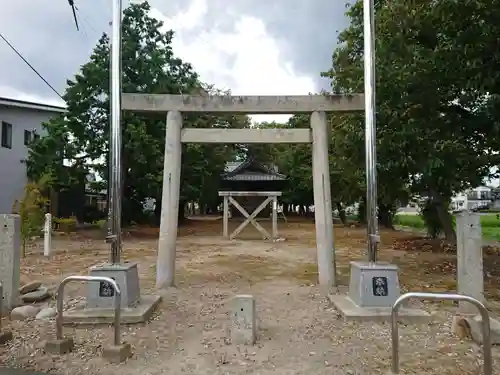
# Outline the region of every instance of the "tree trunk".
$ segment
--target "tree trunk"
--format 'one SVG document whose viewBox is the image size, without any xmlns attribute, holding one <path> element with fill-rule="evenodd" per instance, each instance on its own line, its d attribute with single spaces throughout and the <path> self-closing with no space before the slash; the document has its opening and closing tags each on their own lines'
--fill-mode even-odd
<svg viewBox="0 0 500 375">
<path fill-rule="evenodd" d="M 180 225 L 185 222 L 185 201 L 179 201 L 178 219 L 178 225 Z"/>
<path fill-rule="evenodd" d="M 155 201 L 154 218 L 154 224 L 159 226 L 161 221 L 161 208 L 162 202 L 161 195 L 160 197 L 156 197 Z"/>
<path fill-rule="evenodd" d="M 212 203 L 209 207 L 209 214 L 217 214 L 218 212 L 218 204 L 216 203 Z"/>
<path fill-rule="evenodd" d="M 453 219 L 451 215 L 448 210 L 448 205 L 443 198 L 441 194 L 436 191 L 432 191 L 432 194 L 435 204 L 436 211 L 446 240 L 453 243 L 456 243 L 456 235 L 455 230 L 453 224 Z"/>
<path fill-rule="evenodd" d="M 343 207 L 342 203 L 339 202 L 337 203 L 336 204 L 339 215 L 339 217 L 343 225 L 347 225 L 347 220 L 345 210 Z"/>
<path fill-rule="evenodd" d="M 306 217 L 310 218 L 314 217 L 314 213 L 312 209 L 311 210 L 310 205 L 306 205 L 305 207 Z"/>
<path fill-rule="evenodd" d="M 366 216 L 366 199 L 364 196 L 358 206 L 358 222 L 362 224 L 366 224 L 367 223 Z"/>
<path fill-rule="evenodd" d="M 284 203 L 283 206 L 283 211 L 284 215 L 288 217 L 289 213 L 289 204 Z"/>
<path fill-rule="evenodd" d="M 393 213 L 391 212 L 392 206 L 390 205 L 383 204 L 379 204 L 378 221 L 379 219 L 380 224 L 386 228 L 393 230 L 394 230 L 393 221 Z"/>
</svg>

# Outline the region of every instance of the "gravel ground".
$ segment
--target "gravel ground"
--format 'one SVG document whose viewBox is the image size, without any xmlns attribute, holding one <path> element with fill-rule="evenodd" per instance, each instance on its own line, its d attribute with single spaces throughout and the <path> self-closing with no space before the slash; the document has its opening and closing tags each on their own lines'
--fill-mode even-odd
<svg viewBox="0 0 500 375">
<path fill-rule="evenodd" d="M 390 331 L 388 325 L 380 324 L 344 322 L 320 294 L 316 285 L 314 231 L 311 224 L 282 224 L 282 233 L 288 241 L 276 243 L 253 240 L 224 241 L 217 236 L 220 223 L 183 230 L 178 243 L 178 287 L 163 292 L 164 300 L 153 319 L 148 324 L 123 327 L 122 338 L 133 346 L 134 356 L 121 365 L 109 365 L 100 356 L 103 346 L 112 341 L 112 327 L 65 328 L 65 334 L 75 337 L 75 352 L 62 356 L 45 355 L 42 349 L 44 339 L 54 337 L 54 321 L 4 322 L 16 335 L 12 343 L 0 348 L 0 361 L 3 365 L 64 374 L 101 374 L 105 375 L 158 374 L 319 374 L 386 374 L 390 368 Z M 435 313 L 432 324 L 400 326 L 401 342 L 401 374 L 481 374 L 481 350 L 470 341 L 462 341 L 450 334 L 450 325 L 454 307 L 450 305 L 425 304 L 424 309 Z M 103 241 L 93 239 L 57 238 L 53 240 L 57 251 L 52 260 L 43 259 L 37 246 L 22 263 L 23 279 L 39 280 L 52 284 L 68 274 L 85 273 L 88 266 L 107 258 L 107 249 Z M 259 322 L 258 341 L 254 347 L 238 346 L 231 343 L 228 328 L 228 303 L 234 295 L 248 293 L 255 295 Z M 156 244 L 154 239 L 132 237 L 124 242 L 124 259 L 138 261 L 143 293 L 153 293 Z M 335 229 L 340 273 L 345 277 L 349 259 L 353 260 L 362 256 L 364 229 Z M 85 290 L 76 285 L 68 288 L 67 302 L 76 303 Z M 401 251 L 399 255 L 388 249 L 381 258 L 413 259 L 410 255 Z M 383 243 L 389 248 L 389 243 L 406 235 L 389 233 L 382 236 Z M 433 275 L 422 270 L 431 285 Z M 494 348 L 494 355 L 497 364 L 500 352 Z M 405 273 L 405 263 L 401 262 L 401 274 Z"/>
</svg>

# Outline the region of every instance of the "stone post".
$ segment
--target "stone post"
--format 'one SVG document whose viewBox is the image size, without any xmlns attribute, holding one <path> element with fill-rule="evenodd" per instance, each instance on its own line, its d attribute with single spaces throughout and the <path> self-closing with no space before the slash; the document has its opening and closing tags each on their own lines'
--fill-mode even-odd
<svg viewBox="0 0 500 375">
<path fill-rule="evenodd" d="M 180 189 L 181 166 L 181 156 L 182 152 L 181 141 L 182 115 L 180 111 L 171 111 L 167 114 L 166 127 L 166 135 L 163 178 L 161 216 L 156 273 L 156 288 L 162 288 L 174 285 L 176 248 Z"/>
<path fill-rule="evenodd" d="M 278 201 L 276 196 L 273 197 L 272 206 L 272 232 L 273 240 L 276 240 L 278 237 L 278 228 L 277 215 L 278 205 Z"/>
<path fill-rule="evenodd" d="M 327 118 L 325 112 L 313 112 L 311 116 L 312 140 L 312 154 L 314 194 L 314 203 L 317 256 L 319 280 L 320 286 L 328 289 L 336 284 L 336 278 L 333 231 L 333 224 L 331 194 L 328 151 L 329 137 Z"/>
<path fill-rule="evenodd" d="M 46 215 L 45 213 L 44 234 L 44 256 L 48 257 L 51 255 L 52 241 L 52 215 L 48 212 Z"/>
<path fill-rule="evenodd" d="M 484 289 L 483 258 L 482 247 L 482 231 L 480 221 L 480 215 L 469 212 L 462 212 L 456 216 L 457 248 L 457 289 L 458 293 L 472 297 L 485 304 Z M 483 343 L 482 328 L 482 319 L 476 307 L 466 302 L 459 302 L 458 314 L 453 318 L 452 325 L 452 331 L 460 337 L 464 338 L 471 335 L 473 340 L 479 343 Z M 500 323 L 497 319 L 490 317 L 490 334 L 491 342 L 494 346 L 500 344 Z"/>
<path fill-rule="evenodd" d="M 480 215 L 466 211 L 458 214 L 456 218 L 457 240 L 457 289 L 458 293 L 470 296 L 484 303 L 483 257 L 482 250 L 482 233 L 480 221 Z M 478 313 L 476 308 L 467 302 L 459 302 L 459 313 L 462 315 L 475 315 Z"/>
<path fill-rule="evenodd" d="M 3 309 L 9 311 L 17 305 L 18 301 L 20 282 L 20 267 L 21 245 L 21 221 L 19 215 L 9 215 L 5 214 L 0 216 L 0 281 L 3 286 Z"/>
<path fill-rule="evenodd" d="M 232 344 L 253 345 L 256 343 L 257 335 L 257 330 L 256 307 L 255 298 L 251 295 L 237 295 L 232 300 L 231 323 L 231 334 Z"/>
<path fill-rule="evenodd" d="M 223 235 L 225 238 L 229 238 L 229 228 L 228 230 L 229 222 L 229 201 L 228 196 L 224 196 L 223 199 Z"/>
</svg>

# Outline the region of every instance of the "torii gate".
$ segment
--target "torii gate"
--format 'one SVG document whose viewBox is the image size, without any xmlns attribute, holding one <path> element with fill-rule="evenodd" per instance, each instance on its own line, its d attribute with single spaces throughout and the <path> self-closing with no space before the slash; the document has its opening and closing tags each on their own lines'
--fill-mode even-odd
<svg viewBox="0 0 500 375">
<path fill-rule="evenodd" d="M 377 216 L 376 125 L 375 100 L 375 45 L 374 0 L 363 0 L 364 58 L 364 89 L 366 96 L 359 94 L 347 96 L 305 96 L 265 97 L 221 96 L 211 97 L 172 95 L 123 94 L 123 108 L 121 104 L 121 20 L 122 0 L 113 0 L 113 16 L 111 80 L 110 183 L 109 232 L 108 239 L 111 243 L 111 262 L 119 265 L 121 248 L 121 122 L 121 109 L 167 112 L 167 123 L 160 236 L 157 263 L 157 287 L 171 286 L 174 282 L 176 240 L 180 182 L 181 142 L 264 143 L 291 143 L 304 142 L 313 144 L 313 171 L 319 282 L 322 287 L 327 289 L 335 284 L 335 261 L 333 245 L 333 228 L 328 163 L 328 139 L 326 111 L 350 111 L 365 110 L 365 136 L 368 228 L 367 232 L 368 252 L 367 262 L 351 262 L 351 278 L 348 295 L 332 302 L 345 315 L 359 316 L 358 309 L 365 316 L 380 316 L 380 307 L 385 307 L 384 314 L 390 316 L 390 307 L 400 295 L 396 265 L 376 264 L 379 241 Z M 311 129 L 226 129 L 223 134 L 220 129 L 182 129 L 182 111 L 194 112 L 281 113 L 311 113 Z"/>
<path fill-rule="evenodd" d="M 181 143 L 227 143 L 234 144 L 257 143 L 312 143 L 313 174 L 318 272 L 320 285 L 327 287 L 334 285 L 336 275 L 334 249 L 333 225 L 328 152 L 329 138 L 327 112 L 348 112 L 364 110 L 364 94 L 346 95 L 269 96 L 202 96 L 124 93 L 122 97 L 122 108 L 126 110 L 146 112 L 163 112 L 167 114 L 166 136 L 160 232 L 157 258 L 156 279 L 156 286 L 160 288 L 174 285 L 181 168 Z M 311 113 L 311 128 L 291 129 L 220 129 L 182 128 L 182 116 L 183 112 L 266 114 L 284 114 Z"/>
</svg>

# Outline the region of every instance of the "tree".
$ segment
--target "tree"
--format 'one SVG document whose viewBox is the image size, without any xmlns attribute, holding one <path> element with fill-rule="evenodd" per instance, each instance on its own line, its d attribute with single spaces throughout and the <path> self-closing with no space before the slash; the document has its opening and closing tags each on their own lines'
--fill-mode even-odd
<svg viewBox="0 0 500 375">
<path fill-rule="evenodd" d="M 98 42 L 88 61 L 68 84 L 64 97 L 68 112 L 44 125 L 47 135 L 33 145 L 27 163 L 30 176 L 34 178 L 47 172 L 58 186 L 70 186 L 75 183 L 71 176 L 81 174 L 82 170 L 96 172 L 102 180 L 101 184 L 104 189 L 108 183 L 109 115 L 110 40 L 105 33 Z M 132 4 L 124 10 L 123 25 L 122 88 L 123 92 L 186 94 L 218 91 L 211 86 L 202 84 L 192 66 L 175 56 L 172 48 L 173 30 L 164 31 L 163 23 L 149 16 L 150 6 L 147 2 Z M 165 141 L 165 116 L 147 116 L 136 113 L 123 112 L 122 123 L 123 218 L 125 222 L 140 219 L 144 200 L 149 197 L 156 198 L 156 215 L 160 217 L 162 176 Z M 219 174 L 223 171 L 225 161 L 232 153 L 233 147 L 217 145 L 184 145 L 183 152 L 181 198 L 181 217 L 183 212 L 183 201 L 197 199 L 203 194 L 212 194 Z M 185 115 L 184 127 L 220 127 L 245 126 L 246 116 L 214 116 L 208 115 Z M 71 166 L 64 169 L 63 161 Z"/>
<path fill-rule="evenodd" d="M 13 212 L 20 214 L 21 226 L 21 254 L 24 258 L 26 254 L 26 247 L 30 238 L 39 235 L 44 224 L 45 220 L 46 207 L 49 202 L 46 196 L 46 191 L 50 186 L 50 178 L 48 175 L 44 175 L 37 181 L 31 181 L 26 184 L 22 200 L 14 202 Z"/>
<path fill-rule="evenodd" d="M 288 176 L 288 189 L 284 191 L 283 202 L 290 204 L 298 204 L 302 206 L 308 206 L 314 203 L 312 164 L 312 148 L 310 144 L 281 144 L 269 146 L 265 148 L 259 148 L 260 157 L 272 161 L 278 166 L 280 171 Z M 330 155 L 329 159 L 332 200 L 339 212 L 342 221 L 346 222 L 344 207 L 358 201 L 361 193 L 358 169 L 353 167 L 352 159 L 348 159 L 353 155 L 353 150 L 340 150 L 341 141 L 345 134 L 336 129 L 341 117 L 335 116 L 330 116 L 330 126 L 332 127 L 330 145 Z M 258 127 L 265 127 L 310 128 L 310 115 L 293 115 L 286 124 L 259 124 Z"/>
<path fill-rule="evenodd" d="M 489 94 L 483 87 L 494 88 L 491 84 L 482 86 L 481 81 L 486 82 L 486 77 L 479 72 L 483 63 L 492 71 L 491 64 L 486 62 L 485 48 L 482 44 L 478 18 L 486 21 L 488 3 L 479 0 L 467 2 L 467 6 L 457 6 L 453 0 L 416 2 L 380 0 L 376 2 L 377 154 L 380 198 L 389 204 L 407 191 L 427 197 L 438 218 L 439 224 L 447 239 L 454 240 L 455 236 L 451 216 L 448 212 L 448 204 L 453 194 L 471 186 L 477 186 L 489 175 L 490 167 L 498 164 L 497 146 L 498 126 L 492 122 L 491 111 L 486 111 L 484 103 Z M 340 46 L 333 52 L 331 69 L 323 75 L 332 78 L 332 88 L 337 93 L 363 92 L 363 53 L 362 2 L 358 1 L 348 9 L 347 15 L 352 23 L 339 36 Z M 357 115 L 346 116 L 344 126 L 363 131 L 363 118 Z M 462 27 L 470 23 L 470 12 L 476 16 L 471 39 Z M 492 39 L 491 24 L 486 24 L 490 34 Z"/>
</svg>

